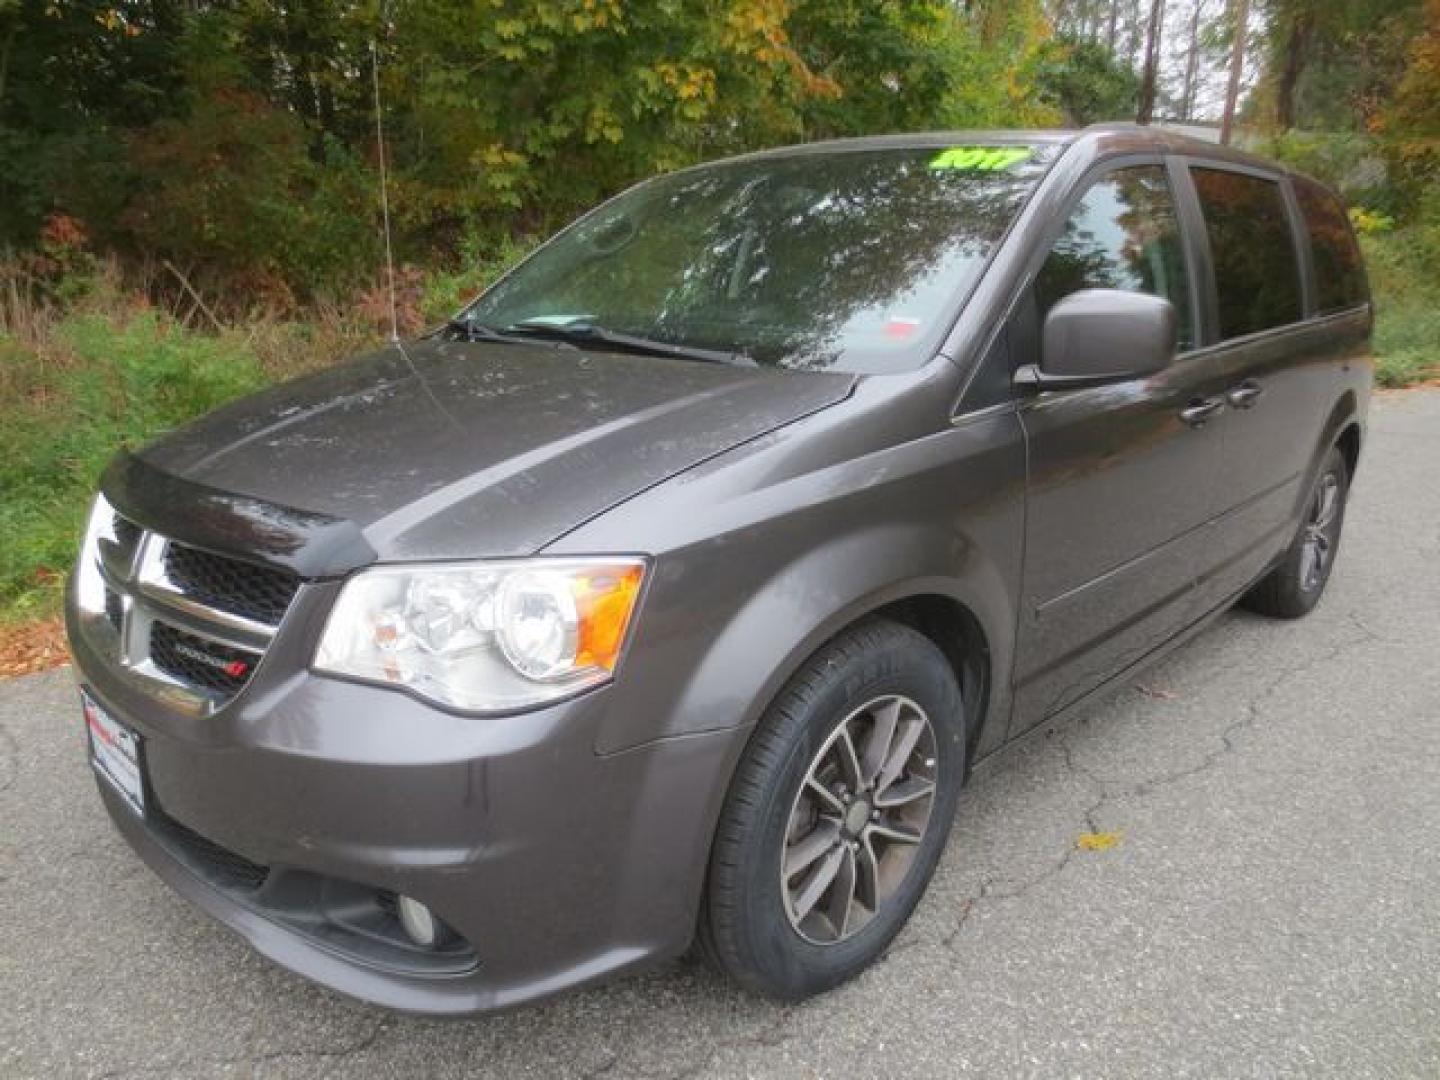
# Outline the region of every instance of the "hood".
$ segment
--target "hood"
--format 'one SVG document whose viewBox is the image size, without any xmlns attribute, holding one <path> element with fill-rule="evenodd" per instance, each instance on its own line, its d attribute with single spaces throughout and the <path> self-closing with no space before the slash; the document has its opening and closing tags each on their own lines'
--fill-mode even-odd
<svg viewBox="0 0 1440 1080">
<path fill-rule="evenodd" d="M 610 507 L 712 456 L 846 398 L 855 380 L 850 374 L 811 374 L 550 347 L 487 343 L 427 342 L 384 351 L 233 403 L 169 435 L 139 453 L 144 465 L 207 489 L 357 527 L 381 559 L 527 555 Z"/>
</svg>

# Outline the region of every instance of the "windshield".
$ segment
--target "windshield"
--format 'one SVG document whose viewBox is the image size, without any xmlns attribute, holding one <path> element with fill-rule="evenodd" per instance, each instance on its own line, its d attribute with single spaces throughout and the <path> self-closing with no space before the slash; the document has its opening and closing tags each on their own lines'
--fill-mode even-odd
<svg viewBox="0 0 1440 1080">
<path fill-rule="evenodd" d="M 739 356 L 756 363 L 794 368 L 875 373 L 909 370 L 929 358 L 987 257 L 1054 154 L 1050 148 L 1009 144 L 810 153 L 717 163 L 654 179 L 627 191 L 565 230 L 478 299 L 465 317 L 493 330 L 538 325 L 608 331 Z"/>
</svg>

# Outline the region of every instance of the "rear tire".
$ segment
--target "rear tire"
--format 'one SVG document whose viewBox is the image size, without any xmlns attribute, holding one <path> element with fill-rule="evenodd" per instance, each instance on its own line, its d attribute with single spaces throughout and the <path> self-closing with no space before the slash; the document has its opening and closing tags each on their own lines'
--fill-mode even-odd
<svg viewBox="0 0 1440 1080">
<path fill-rule="evenodd" d="M 1344 456 L 1337 446 L 1329 451 L 1312 485 L 1300 530 L 1278 566 L 1257 584 L 1240 602 L 1245 608 L 1270 617 L 1292 619 L 1306 615 L 1315 607 L 1323 593 L 1338 554 L 1348 493 L 1348 470 Z"/>
<path fill-rule="evenodd" d="M 949 661 L 928 638 L 903 625 L 874 618 L 855 626 L 824 647 L 799 670 L 762 718 L 736 770 L 717 828 L 699 931 L 702 955 L 746 988 L 790 1001 L 825 991 L 856 975 L 880 956 L 910 916 L 928 884 L 948 836 L 965 767 L 966 745 L 962 697 Z"/>
</svg>

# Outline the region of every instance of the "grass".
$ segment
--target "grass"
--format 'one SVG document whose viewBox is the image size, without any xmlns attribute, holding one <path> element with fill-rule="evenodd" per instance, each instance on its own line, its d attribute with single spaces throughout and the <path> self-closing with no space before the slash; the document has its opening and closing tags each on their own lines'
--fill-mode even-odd
<svg viewBox="0 0 1440 1080">
<path fill-rule="evenodd" d="M 388 327 L 389 307 L 384 290 L 373 289 L 344 304 L 315 304 L 301 318 L 256 314 L 218 326 L 195 311 L 184 297 L 173 313 L 157 309 L 122 285 L 115 267 L 86 259 L 83 271 L 44 286 L 18 267 L 0 265 L 0 643 L 6 628 L 52 617 L 59 609 L 64 576 L 72 562 L 88 505 L 104 467 L 119 447 L 138 447 L 225 402 L 269 384 L 341 360 L 381 341 Z M 426 274 L 403 267 L 398 289 L 402 333 L 437 323 L 529 250 L 531 243 L 516 240 L 486 252 L 472 252 L 464 271 Z"/>
<path fill-rule="evenodd" d="M 1411 234 L 1403 231 L 1365 236 L 1363 242 L 1377 314 L 1373 340 L 1377 384 L 1391 388 L 1405 387 L 1440 376 L 1440 273 L 1428 265 L 1424 250 Z"/>
<path fill-rule="evenodd" d="M 12 339 L 0 339 L 0 394 L 6 402 L 0 444 L 0 610 L 9 620 L 47 615 L 55 608 L 60 578 L 73 557 L 74 545 L 96 478 L 117 447 L 137 445 L 187 419 L 264 384 L 264 371 L 253 349 L 233 335 L 215 338 L 183 331 L 149 312 L 118 320 L 85 313 L 55 323 L 53 341 L 38 349 Z"/>
</svg>

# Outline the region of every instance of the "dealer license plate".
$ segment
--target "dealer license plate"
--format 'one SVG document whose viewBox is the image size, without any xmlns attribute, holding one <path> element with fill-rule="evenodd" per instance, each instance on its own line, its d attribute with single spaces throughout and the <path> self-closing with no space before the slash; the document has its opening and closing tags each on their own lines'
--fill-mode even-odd
<svg viewBox="0 0 1440 1080">
<path fill-rule="evenodd" d="M 137 735 L 111 716 L 86 693 L 81 691 L 82 707 L 88 730 L 92 764 L 101 778 L 123 797 L 127 804 L 138 814 L 144 815 L 144 794 L 140 761 L 140 739 Z"/>
</svg>

